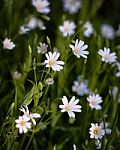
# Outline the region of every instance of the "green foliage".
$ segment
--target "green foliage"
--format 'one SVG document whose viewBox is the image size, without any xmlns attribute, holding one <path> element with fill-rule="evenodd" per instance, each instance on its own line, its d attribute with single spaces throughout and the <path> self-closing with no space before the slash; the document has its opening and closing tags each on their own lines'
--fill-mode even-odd
<svg viewBox="0 0 120 150">
<path fill-rule="evenodd" d="M 57 0 L 50 1 L 50 5 L 51 11 L 49 15 L 44 15 L 36 11 L 34 7 L 31 5 L 31 1 L 25 0 L 0 0 L 0 149 L 7 150 L 69 150 L 73 149 L 73 144 L 76 144 L 78 150 L 92 150 L 96 149 L 95 140 L 90 138 L 89 129 L 91 123 L 95 123 L 108 122 L 112 131 L 112 133 L 108 135 L 106 133 L 101 141 L 102 145 L 101 150 L 109 150 L 107 149 L 115 150 L 120 148 L 120 126 L 118 117 L 120 114 L 118 99 L 120 94 L 120 77 L 115 76 L 117 69 L 115 65 L 102 62 L 98 52 L 99 49 L 105 47 L 110 47 L 111 50 L 117 54 L 117 61 L 120 61 L 120 37 L 116 37 L 112 40 L 104 39 L 101 34 L 100 29 L 100 25 L 105 22 L 113 24 L 116 29 L 120 21 L 117 16 L 120 9 L 120 4 L 119 0 L 114 1 L 110 1 L 113 5 L 112 13 L 109 9 L 102 11 L 110 3 L 105 0 L 82 0 L 82 6 L 79 12 L 75 14 L 70 14 L 63 10 L 63 5 L 62 0 Z M 95 110 L 90 108 L 87 99 L 87 95 L 79 96 L 72 91 L 72 86 L 78 75 L 81 75 L 82 79 L 83 80 L 87 79 L 90 93 L 99 93 L 102 97 L 103 101 L 101 110 Z M 60 60 L 64 61 L 63 71 L 55 72 L 50 68 L 44 66 L 45 55 L 36 53 L 39 42 L 48 44 L 48 50 L 53 52 L 56 47 L 60 53 Z M 16 127 L 15 120 L 23 114 L 19 110 L 23 105 L 27 105 L 31 113 L 37 113 L 41 115 L 41 118 L 36 119 L 37 124 L 32 127 L 26 134 L 19 134 L 18 130 Z M 65 95 L 70 99 L 75 95 L 82 107 L 82 112 L 76 114 L 76 118 L 69 118 L 68 114 L 60 111 L 59 106 L 62 102 L 61 99 Z M 72 53 L 69 46 L 76 38 L 83 40 L 88 46 L 89 54 L 88 59 L 78 58 Z M 26 34 L 20 34 L 19 29 L 21 25 L 26 24 L 31 16 L 35 16 L 37 18 L 42 20 L 45 24 L 47 30 L 40 30 L 38 27 L 30 31 Z M 58 28 L 62 24 L 64 20 L 74 20 L 77 26 L 75 34 L 72 36 L 63 37 Z M 88 20 L 92 20 L 95 29 L 93 35 L 89 38 L 85 37 L 83 33 L 86 29 L 82 25 Z M 10 38 L 17 45 L 13 50 L 3 49 L 3 41 L 6 37 Z M 46 79 L 53 78 L 55 83 L 51 85 L 46 84 Z M 18 78 L 14 78 L 15 70 L 20 73 Z M 117 94 L 113 94 L 112 91 L 114 87 L 118 88 Z"/>
</svg>

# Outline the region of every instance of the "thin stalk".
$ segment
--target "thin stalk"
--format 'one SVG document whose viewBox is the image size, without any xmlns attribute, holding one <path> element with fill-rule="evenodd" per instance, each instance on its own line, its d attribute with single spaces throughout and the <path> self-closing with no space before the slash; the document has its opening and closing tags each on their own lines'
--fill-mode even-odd
<svg viewBox="0 0 120 150">
<path fill-rule="evenodd" d="M 31 136 L 25 149 L 26 150 L 28 149 L 31 142 L 35 133 L 33 132 Z"/>
</svg>

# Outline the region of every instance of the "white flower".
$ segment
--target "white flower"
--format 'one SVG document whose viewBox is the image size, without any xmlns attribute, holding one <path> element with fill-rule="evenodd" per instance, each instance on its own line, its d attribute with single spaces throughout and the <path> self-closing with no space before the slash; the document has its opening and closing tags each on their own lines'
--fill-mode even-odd
<svg viewBox="0 0 120 150">
<path fill-rule="evenodd" d="M 37 47 L 37 51 L 40 55 L 40 53 L 43 54 L 47 52 L 48 45 L 44 43 L 39 43 L 39 46 Z"/>
<path fill-rule="evenodd" d="M 117 68 L 118 72 L 117 70 L 116 77 L 120 77 L 120 63 L 118 61 L 116 64 Z"/>
<path fill-rule="evenodd" d="M 47 85 L 51 85 L 54 84 L 54 79 L 52 78 L 47 78 L 45 81 Z"/>
<path fill-rule="evenodd" d="M 19 132 L 20 134 L 25 133 L 27 132 L 30 127 L 31 129 L 31 123 L 29 122 L 27 122 L 31 119 L 25 116 L 19 116 L 19 119 L 15 120 L 16 124 L 17 122 L 16 127 L 19 128 Z"/>
<path fill-rule="evenodd" d="M 31 30 L 29 28 L 24 25 L 22 25 L 21 27 L 20 25 L 19 33 L 22 34 L 26 34 Z"/>
<path fill-rule="evenodd" d="M 104 123 L 103 121 L 100 125 L 103 127 L 101 128 L 105 128 L 105 133 L 107 134 L 111 134 L 112 131 L 109 127 L 109 123 L 107 122 Z"/>
<path fill-rule="evenodd" d="M 13 74 L 13 79 L 19 79 L 21 77 L 21 73 L 20 73 L 17 71 L 16 70 Z"/>
<path fill-rule="evenodd" d="M 104 38 L 109 39 L 113 39 L 115 35 L 115 31 L 113 27 L 110 25 L 106 24 L 102 24 L 101 27 L 101 33 Z"/>
<path fill-rule="evenodd" d="M 45 30 L 46 28 L 44 25 L 43 21 L 39 19 L 37 19 L 37 27 L 41 30 Z"/>
<path fill-rule="evenodd" d="M 77 13 L 81 6 L 81 0 L 63 0 L 63 4 L 64 10 L 69 12 L 71 14 Z"/>
<path fill-rule="evenodd" d="M 3 48 L 6 49 L 12 50 L 15 46 L 15 45 L 12 41 L 11 43 L 11 39 L 5 38 L 5 40 L 3 42 Z"/>
<path fill-rule="evenodd" d="M 47 59 L 48 60 L 45 60 L 46 67 L 50 67 L 55 71 L 59 71 L 63 69 L 64 68 L 60 65 L 64 65 L 64 62 L 62 61 L 57 61 L 60 55 L 60 53 L 54 52 L 52 55 L 52 52 L 49 52 L 45 54 L 45 55 Z"/>
<path fill-rule="evenodd" d="M 112 63 L 116 62 L 116 59 L 117 57 L 115 52 L 111 53 L 110 54 L 110 49 L 105 47 L 103 51 L 101 48 L 98 52 L 98 54 L 102 56 L 102 61 L 106 62 L 107 63 Z"/>
<path fill-rule="evenodd" d="M 90 136 L 90 138 L 100 139 L 104 136 L 105 132 L 100 124 L 99 126 L 98 123 L 93 124 L 95 123 L 91 123 L 91 128 L 89 129 L 90 131 L 89 130 Z"/>
<path fill-rule="evenodd" d="M 32 0 L 32 5 L 36 8 L 37 12 L 43 13 L 44 14 L 48 14 L 50 11 L 49 4 L 51 4 L 47 1 L 49 0 Z"/>
<path fill-rule="evenodd" d="M 37 26 L 37 18 L 31 16 L 27 24 L 25 25 L 30 29 L 35 29 Z"/>
<path fill-rule="evenodd" d="M 95 145 L 96 145 L 96 149 L 101 149 L 101 142 L 98 138 L 98 140 L 96 140 Z"/>
<path fill-rule="evenodd" d="M 115 100 L 117 95 L 119 92 L 119 90 L 117 86 L 112 87 L 109 91 L 109 93 L 113 98 Z"/>
<path fill-rule="evenodd" d="M 103 101 L 101 96 L 99 96 L 99 94 L 94 95 L 96 94 L 92 94 L 91 96 L 90 94 L 88 98 L 87 96 L 87 101 L 88 101 L 90 106 L 92 109 L 95 108 L 97 110 L 101 109 L 100 103 L 102 103 L 102 101 Z"/>
<path fill-rule="evenodd" d="M 37 27 L 41 30 L 45 30 L 46 28 L 44 25 L 43 21 L 40 19 L 36 18 L 32 16 L 31 16 L 28 23 L 27 22 L 26 27 L 30 29 L 31 30 L 37 28 Z"/>
<path fill-rule="evenodd" d="M 77 150 L 76 146 L 77 145 L 73 144 L 73 150 Z"/>
<path fill-rule="evenodd" d="M 84 36 L 86 37 L 90 37 L 93 32 L 93 26 L 90 21 L 88 21 L 84 24 L 84 28 L 86 28 L 86 30 L 84 32 Z"/>
<path fill-rule="evenodd" d="M 59 28 L 60 32 L 62 33 L 64 37 L 72 35 L 76 32 L 74 31 L 76 27 L 75 23 L 73 21 L 69 21 L 67 20 L 63 22 L 63 25 L 60 25 Z"/>
<path fill-rule="evenodd" d="M 71 117 L 75 117 L 75 113 L 73 112 L 81 112 L 81 108 L 83 108 L 79 105 L 75 105 L 78 104 L 79 100 L 77 98 L 75 101 L 75 97 L 74 95 L 68 103 L 68 100 L 66 96 L 63 96 L 62 100 L 63 104 L 64 105 L 59 105 L 59 108 L 63 109 L 60 111 L 63 112 L 67 112 L 70 118 Z"/>
<path fill-rule="evenodd" d="M 74 85 L 72 87 L 72 91 L 77 93 L 78 96 L 82 96 L 86 94 L 88 94 L 89 90 L 88 89 L 88 81 L 86 80 L 82 81 L 81 77 L 79 76 L 77 80 L 74 81 Z"/>
<path fill-rule="evenodd" d="M 25 117 L 29 118 L 30 121 L 30 118 L 35 126 L 36 124 L 36 122 L 34 118 L 40 118 L 41 116 L 41 115 L 37 113 L 33 113 L 31 114 L 30 115 L 29 110 L 27 106 L 22 107 L 20 110 L 25 114 L 22 116 L 27 116 Z"/>
<path fill-rule="evenodd" d="M 88 48 L 88 45 L 84 45 L 84 41 L 80 40 L 79 42 L 78 39 L 76 41 L 72 41 L 75 43 L 75 47 L 74 45 L 69 45 L 69 46 L 72 50 L 74 54 L 75 55 L 79 58 L 81 57 L 79 56 L 86 58 L 87 58 L 86 54 L 87 55 L 90 53 L 88 51 L 84 51 Z"/>
</svg>

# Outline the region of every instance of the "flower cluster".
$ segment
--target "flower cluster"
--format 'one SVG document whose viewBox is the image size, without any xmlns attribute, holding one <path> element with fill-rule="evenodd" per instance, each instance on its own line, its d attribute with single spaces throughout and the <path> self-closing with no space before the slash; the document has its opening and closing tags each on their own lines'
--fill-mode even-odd
<svg viewBox="0 0 120 150">
<path fill-rule="evenodd" d="M 23 116 L 19 116 L 19 118 L 15 120 L 16 124 L 16 127 L 19 128 L 19 132 L 20 134 L 25 133 L 29 130 L 27 129 L 30 129 L 32 125 L 32 123 L 35 125 L 36 125 L 36 122 L 34 118 L 39 118 L 42 116 L 40 114 L 36 113 L 30 113 L 28 107 L 26 106 L 23 107 L 19 109 L 24 113 Z M 30 119 L 32 122 L 31 124 Z"/>
</svg>

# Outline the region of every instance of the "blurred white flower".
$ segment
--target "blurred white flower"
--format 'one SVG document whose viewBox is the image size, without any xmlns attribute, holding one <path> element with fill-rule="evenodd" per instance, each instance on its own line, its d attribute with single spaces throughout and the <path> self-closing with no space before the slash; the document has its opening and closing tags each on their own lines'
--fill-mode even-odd
<svg viewBox="0 0 120 150">
<path fill-rule="evenodd" d="M 45 30 L 46 28 L 44 25 L 43 21 L 40 19 L 36 18 L 32 16 L 31 16 L 27 24 L 26 23 L 26 27 L 30 29 L 31 30 L 32 30 L 38 27 L 40 30 Z"/>
<path fill-rule="evenodd" d="M 36 18 L 32 16 L 31 16 L 27 24 L 26 25 L 30 30 L 31 28 L 31 30 L 36 28 L 37 26 L 37 18 Z"/>
<path fill-rule="evenodd" d="M 48 14 L 50 11 L 50 7 L 49 9 L 50 2 L 49 4 L 48 0 L 32 0 L 32 5 L 36 8 L 37 12 L 43 13 L 44 14 Z"/>
<path fill-rule="evenodd" d="M 92 94 L 91 96 L 90 94 L 88 98 L 87 96 L 87 101 L 88 101 L 90 106 L 92 109 L 95 108 L 97 110 L 101 109 L 101 106 L 100 105 L 102 102 L 103 101 L 101 96 L 98 94 L 94 95 L 96 94 Z"/>
<path fill-rule="evenodd" d="M 63 25 L 60 25 L 59 28 L 60 32 L 62 33 L 64 37 L 72 35 L 76 32 L 74 31 L 76 27 L 75 23 L 73 21 L 69 21 L 67 20 L 63 22 Z"/>
<path fill-rule="evenodd" d="M 118 61 L 115 65 L 117 66 L 117 70 L 116 77 L 120 77 L 120 63 Z"/>
<path fill-rule="evenodd" d="M 79 105 L 77 105 L 79 101 L 77 98 L 76 100 L 74 95 L 68 103 L 68 100 L 66 96 L 63 96 L 62 100 L 63 104 L 64 105 L 59 105 L 59 108 L 63 109 L 60 111 L 63 112 L 67 112 L 70 118 L 71 117 L 75 117 L 75 113 L 73 112 L 81 112 L 81 108 L 83 108 Z"/>
<path fill-rule="evenodd" d="M 39 43 L 39 46 L 37 48 L 37 53 L 38 53 L 41 54 L 39 53 L 43 54 L 47 52 L 48 45 L 44 43 Z"/>
<path fill-rule="evenodd" d="M 86 94 L 88 94 L 89 90 L 88 89 L 88 81 L 86 80 L 82 80 L 80 76 L 78 76 L 77 80 L 74 81 L 74 85 L 72 87 L 72 91 L 77 93 L 78 96 L 82 96 Z"/>
<path fill-rule="evenodd" d="M 43 21 L 41 19 L 37 19 L 37 27 L 41 30 L 45 30 L 46 28 L 44 25 Z"/>
<path fill-rule="evenodd" d="M 98 138 L 98 140 L 96 140 L 95 145 L 96 145 L 96 149 L 101 149 L 101 142 Z"/>
<path fill-rule="evenodd" d="M 20 73 L 17 71 L 13 72 L 13 73 L 12 77 L 13 75 L 13 79 L 19 79 L 21 77 L 21 73 Z"/>
<path fill-rule="evenodd" d="M 69 45 L 69 46 L 72 50 L 75 56 L 76 55 L 79 59 L 80 57 L 80 56 L 84 58 L 87 58 L 87 54 L 88 56 L 89 52 L 85 50 L 88 48 L 88 45 L 84 45 L 84 41 L 80 40 L 79 42 L 78 39 L 75 41 L 72 42 L 76 44 L 74 45 Z"/>
<path fill-rule="evenodd" d="M 64 10 L 69 12 L 71 14 L 77 13 L 78 11 L 81 7 L 81 0 L 63 0 L 63 4 Z"/>
<path fill-rule="evenodd" d="M 30 121 L 30 118 L 35 126 L 36 124 L 36 122 L 34 118 L 40 118 L 41 116 L 41 115 L 37 113 L 32 113 L 31 115 L 28 108 L 25 104 L 25 106 L 20 108 L 20 110 L 25 114 L 22 116 L 27 116 L 25 117 L 29 118 Z"/>
<path fill-rule="evenodd" d="M 100 125 L 103 126 L 101 127 L 105 129 L 105 133 L 107 134 L 111 134 L 112 130 L 109 128 L 109 123 L 107 122 L 104 123 L 103 121 Z"/>
<path fill-rule="evenodd" d="M 86 37 L 90 37 L 93 32 L 93 26 L 91 22 L 89 21 L 87 21 L 83 26 L 86 30 L 84 32 L 84 36 Z"/>
<path fill-rule="evenodd" d="M 110 54 L 110 49 L 105 47 L 103 51 L 101 48 L 98 52 L 98 54 L 102 56 L 102 61 L 106 62 L 107 63 L 112 63 L 116 62 L 116 59 L 117 57 L 115 52 L 111 53 Z"/>
<path fill-rule="evenodd" d="M 77 145 L 73 144 L 73 150 L 77 150 L 76 146 Z"/>
<path fill-rule="evenodd" d="M 19 33 L 22 34 L 26 34 L 31 30 L 29 28 L 24 25 L 22 25 L 21 27 L 20 25 Z"/>
<path fill-rule="evenodd" d="M 64 68 L 60 65 L 64 65 L 64 62 L 62 61 L 57 61 L 60 55 L 60 53 L 54 52 L 52 55 L 52 52 L 49 52 L 45 54 L 45 55 L 47 59 L 48 60 L 45 60 L 46 67 L 50 67 L 55 71 L 59 71 L 63 69 Z"/>
<path fill-rule="evenodd" d="M 101 125 L 98 125 L 98 123 L 93 124 L 95 123 L 91 123 L 91 128 L 89 129 L 90 131 L 89 130 L 90 136 L 90 138 L 100 139 L 104 136 L 105 132 L 105 129 L 104 131 Z"/>
<path fill-rule="evenodd" d="M 15 120 L 16 124 L 17 122 L 16 127 L 19 128 L 19 132 L 20 134 L 25 133 L 27 132 L 30 127 L 31 129 L 31 123 L 28 121 L 31 119 L 25 116 L 19 116 L 19 119 Z"/>
<path fill-rule="evenodd" d="M 118 94 L 119 90 L 117 86 L 112 87 L 109 91 L 110 95 L 112 95 L 114 98 L 114 100 L 117 94 Z"/>
<path fill-rule="evenodd" d="M 114 39 L 115 33 L 115 32 L 114 28 L 110 25 L 106 24 L 102 24 L 101 27 L 101 33 L 104 38 L 109 39 Z"/>
<path fill-rule="evenodd" d="M 12 39 L 5 38 L 3 42 L 3 48 L 6 49 L 12 50 L 15 46 L 15 44 L 10 40 Z"/>
<path fill-rule="evenodd" d="M 53 85 L 54 83 L 54 79 L 52 78 L 47 78 L 45 81 L 47 85 Z"/>
</svg>

